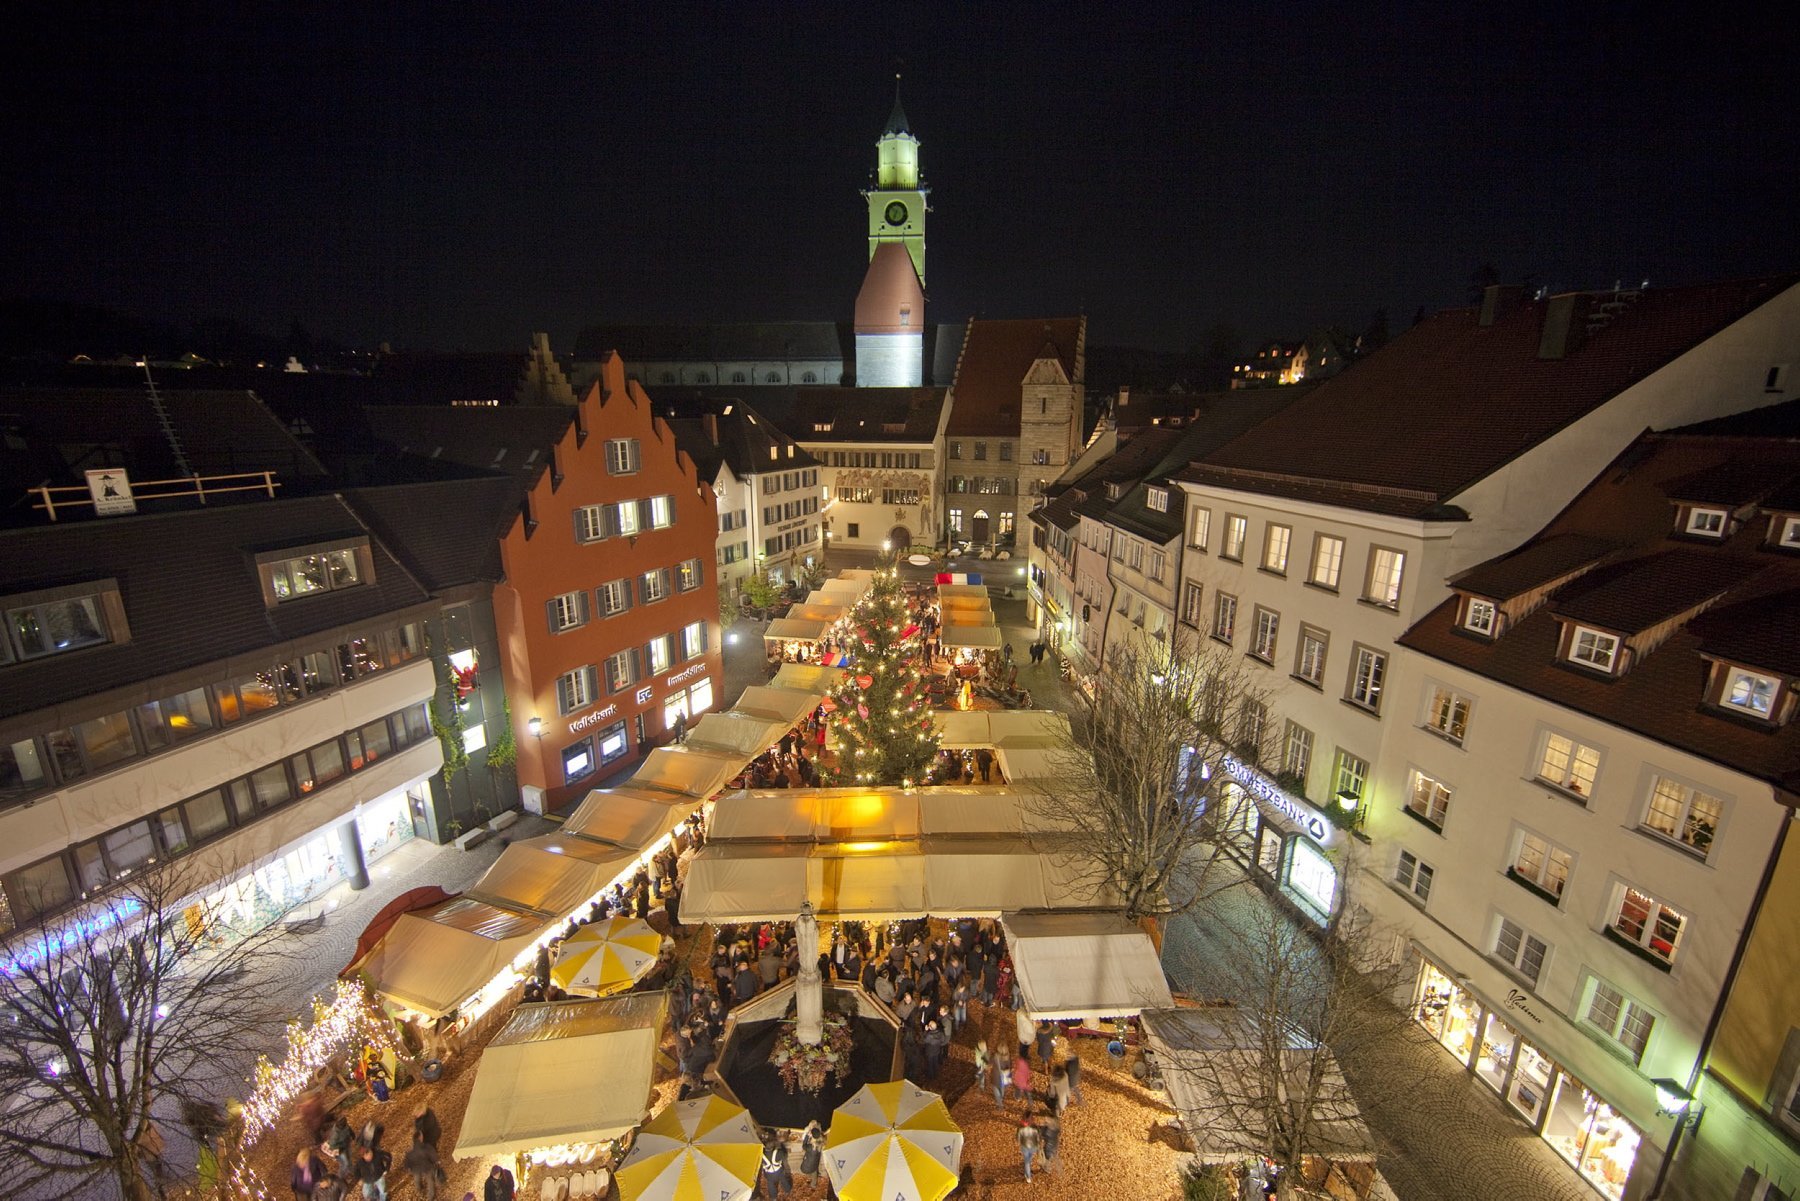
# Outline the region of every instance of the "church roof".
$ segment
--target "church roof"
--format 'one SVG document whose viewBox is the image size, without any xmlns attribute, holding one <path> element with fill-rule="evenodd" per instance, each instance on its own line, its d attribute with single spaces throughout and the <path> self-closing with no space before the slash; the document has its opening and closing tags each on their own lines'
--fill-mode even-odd
<svg viewBox="0 0 1800 1201">
<path fill-rule="evenodd" d="M 877 247 L 856 300 L 855 330 L 857 334 L 922 333 L 925 298 L 910 254 L 902 242 L 886 242 Z"/>
<path fill-rule="evenodd" d="M 657 324 L 593 325 L 581 331 L 575 340 L 574 358 L 585 360 L 599 359 L 616 350 L 628 363 L 671 361 L 688 362 L 818 360 L 849 361 L 850 327 L 832 322 L 804 321 L 705 325 Z"/>
<path fill-rule="evenodd" d="M 946 434 L 955 437 L 1006 437 L 1019 435 L 1021 392 L 1024 378 L 1039 357 L 1054 357 L 1072 382 L 1081 383 L 1081 345 L 1084 334 L 1085 317 L 1051 319 L 1001 320 L 971 320 L 952 388 L 953 408 Z"/>
<path fill-rule="evenodd" d="M 896 80 L 895 99 L 889 118 L 883 132 L 884 137 L 897 134 L 911 134 L 910 126 L 900 100 L 898 79 Z"/>
</svg>

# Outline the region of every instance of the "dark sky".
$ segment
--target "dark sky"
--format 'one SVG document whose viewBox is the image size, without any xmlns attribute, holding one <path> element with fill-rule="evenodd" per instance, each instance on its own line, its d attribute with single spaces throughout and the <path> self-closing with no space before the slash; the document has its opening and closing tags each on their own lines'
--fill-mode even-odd
<svg viewBox="0 0 1800 1201">
<path fill-rule="evenodd" d="M 1787 9 L 1681 5 L 1297 6 L 1066 8 L 1050 5 L 651 4 L 476 9 L 465 5 L 19 6 L 9 11 L 4 87 L 8 187 L 0 224 L 0 293 L 106 304 L 175 322 L 227 315 L 272 333 L 297 316 L 317 333 L 366 344 L 509 350 L 544 328 L 561 351 L 585 322 L 846 317 L 867 255 L 862 200 L 898 57 L 933 199 L 928 248 L 931 319 L 1089 313 L 1093 340 L 1184 348 L 1221 320 L 1256 338 L 1337 322 L 1359 329 L 1379 305 L 1403 328 L 1416 306 L 1458 303 L 1477 264 L 1554 287 L 1687 281 L 1800 267 L 1800 128 Z"/>
</svg>

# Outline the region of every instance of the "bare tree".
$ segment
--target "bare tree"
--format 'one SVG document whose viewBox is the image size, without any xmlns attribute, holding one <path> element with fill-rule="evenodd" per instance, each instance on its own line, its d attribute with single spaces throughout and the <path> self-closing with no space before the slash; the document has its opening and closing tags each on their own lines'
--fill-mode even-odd
<svg viewBox="0 0 1800 1201">
<path fill-rule="evenodd" d="M 1371 930 L 1346 896 L 1337 911 L 1357 918 L 1340 917 L 1322 930 L 1250 889 L 1211 912 L 1204 955 L 1207 988 L 1235 1003 L 1152 1014 L 1146 1019 L 1165 1074 L 1204 1159 L 1267 1156 L 1281 1171 L 1280 1197 L 1291 1197 L 1300 1184 L 1322 1190 L 1334 1162 L 1360 1196 L 1371 1176 L 1375 1145 L 1361 1115 L 1370 1107 L 1395 1103 L 1417 1080 L 1403 1069 L 1368 1071 L 1397 1040 L 1411 1035 L 1410 1016 L 1392 1002 L 1402 969 L 1388 939 Z M 1353 1095 L 1340 1064 L 1356 1061 L 1359 1093 Z"/>
<path fill-rule="evenodd" d="M 1147 640 L 1115 650 L 1100 676 L 1095 704 L 1072 715 L 1053 757 L 1055 776 L 1036 782 L 1032 808 L 1045 825 L 1065 832 L 1069 869 L 1088 887 L 1116 892 L 1128 918 L 1161 921 L 1188 910 L 1243 879 L 1231 860 L 1249 861 L 1253 831 L 1249 800 L 1240 789 L 1208 788 L 1232 757 L 1254 763 L 1267 754 L 1270 744 L 1266 690 L 1242 658 L 1218 643 L 1197 644 L 1178 634 L 1169 644 Z"/>
<path fill-rule="evenodd" d="M 147 870 L 70 918 L 16 931 L 0 949 L 0 1102 L 8 1137 L 0 1141 L 0 1173 L 11 1195 L 88 1195 L 115 1190 L 126 1201 L 149 1201 L 187 1171 L 170 1162 L 158 1122 L 214 1109 L 222 1065 L 245 1063 L 278 1040 L 283 1024 L 247 965 L 283 955 L 277 943 L 285 931 L 278 922 L 228 945 L 206 904 L 192 896 L 211 877 L 194 859 Z"/>
</svg>

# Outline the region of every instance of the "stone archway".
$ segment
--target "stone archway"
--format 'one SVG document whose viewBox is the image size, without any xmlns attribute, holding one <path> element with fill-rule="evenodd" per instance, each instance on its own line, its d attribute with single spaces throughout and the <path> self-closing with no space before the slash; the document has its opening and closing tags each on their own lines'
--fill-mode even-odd
<svg viewBox="0 0 1800 1201">
<path fill-rule="evenodd" d="M 895 552 L 903 554 L 907 552 L 912 544 L 912 533 L 905 525 L 897 525 L 890 530 L 888 541 Z"/>
</svg>

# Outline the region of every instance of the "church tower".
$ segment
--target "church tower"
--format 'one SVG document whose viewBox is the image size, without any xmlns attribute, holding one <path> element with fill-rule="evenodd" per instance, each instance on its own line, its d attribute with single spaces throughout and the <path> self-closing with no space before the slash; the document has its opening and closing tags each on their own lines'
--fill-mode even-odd
<svg viewBox="0 0 1800 1201">
<path fill-rule="evenodd" d="M 922 288 L 925 281 L 925 222 L 929 189 L 922 181 L 919 168 L 919 142 L 913 135 L 900 101 L 898 76 L 896 76 L 895 100 L 888 122 L 877 144 L 878 158 L 875 186 L 864 191 L 868 211 L 870 260 L 884 243 L 899 243 L 907 250 Z"/>
</svg>

